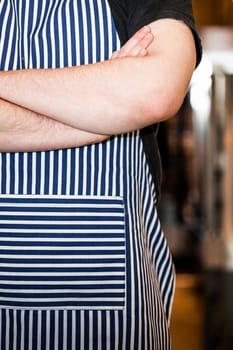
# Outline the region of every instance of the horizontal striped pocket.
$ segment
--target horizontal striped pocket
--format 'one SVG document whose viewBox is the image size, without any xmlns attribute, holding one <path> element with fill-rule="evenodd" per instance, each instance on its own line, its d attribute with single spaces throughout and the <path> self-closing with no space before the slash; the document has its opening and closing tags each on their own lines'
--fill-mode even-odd
<svg viewBox="0 0 233 350">
<path fill-rule="evenodd" d="M 122 309 L 125 305 L 125 249 L 125 217 L 123 199 L 119 197 L 71 196 L 42 196 L 0 195 L 0 306 L 5 307 L 32 309 L 62 309 L 66 308 L 79 309 Z"/>
</svg>

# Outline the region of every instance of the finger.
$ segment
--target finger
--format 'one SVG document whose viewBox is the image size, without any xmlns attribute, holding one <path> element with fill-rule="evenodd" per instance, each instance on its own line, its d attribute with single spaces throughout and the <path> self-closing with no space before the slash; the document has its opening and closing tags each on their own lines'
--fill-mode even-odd
<svg viewBox="0 0 233 350">
<path fill-rule="evenodd" d="M 126 55 L 137 45 L 142 41 L 144 37 L 151 33 L 151 30 L 149 26 L 145 26 L 138 31 L 123 45 L 119 51 L 119 54 L 122 56 Z"/>
<path fill-rule="evenodd" d="M 128 54 L 128 55 L 133 56 L 137 56 L 141 54 L 141 52 L 146 52 L 144 51 L 145 49 L 147 53 L 147 50 L 151 43 L 153 42 L 154 38 L 152 34 L 150 33 L 148 33 L 143 39 L 132 48 Z"/>
<path fill-rule="evenodd" d="M 151 28 L 148 26 L 144 26 L 133 35 L 126 43 L 122 48 L 128 50 L 129 50 L 133 47 L 144 38 L 147 34 L 151 32 Z"/>
<path fill-rule="evenodd" d="M 111 58 L 112 59 L 118 58 L 119 52 L 120 51 L 116 51 L 112 53 Z"/>
<path fill-rule="evenodd" d="M 141 49 L 140 49 L 132 55 L 127 54 L 129 55 L 126 56 L 126 55 L 120 57 L 130 57 L 130 56 L 133 57 L 131 56 L 143 57 L 147 55 L 148 51 L 144 48 L 143 48 Z M 111 57 L 111 59 L 114 59 L 119 58 L 119 52 L 117 51 L 113 53 Z"/>
<path fill-rule="evenodd" d="M 117 55 L 118 59 L 120 57 L 133 56 L 137 56 L 143 49 L 147 49 L 152 42 L 153 42 L 154 38 L 152 34 L 153 33 L 147 33 L 140 41 L 136 41 L 134 45 L 130 49 L 126 50 L 122 50 L 118 51 Z"/>
<path fill-rule="evenodd" d="M 134 47 L 150 32 L 148 27 L 145 27 L 143 28 L 134 34 L 120 50 L 122 54 L 126 54 L 131 51 L 133 47 Z"/>
<path fill-rule="evenodd" d="M 137 32 L 128 40 L 126 44 L 122 46 L 120 50 L 116 51 L 112 54 L 111 59 L 112 59 L 129 56 L 141 56 L 141 50 L 145 56 L 146 52 L 147 51 L 144 51 L 152 42 L 154 38 L 150 28 L 149 26 L 146 26 L 142 28 Z"/>
<path fill-rule="evenodd" d="M 133 56 L 137 57 L 143 57 L 147 55 L 148 53 L 147 49 L 143 48 L 141 49 L 137 52 L 138 53 Z"/>
</svg>

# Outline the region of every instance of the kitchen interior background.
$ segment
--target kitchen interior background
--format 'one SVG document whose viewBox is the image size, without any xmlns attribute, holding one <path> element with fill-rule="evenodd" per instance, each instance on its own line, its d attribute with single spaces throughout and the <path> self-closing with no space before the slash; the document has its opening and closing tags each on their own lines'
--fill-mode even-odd
<svg viewBox="0 0 233 350">
<path fill-rule="evenodd" d="M 174 350 L 233 350 L 233 344 L 233 0 L 193 0 L 194 13 L 202 41 L 204 52 L 202 63 L 194 74 L 188 93 L 180 110 L 175 117 L 160 124 L 159 139 L 163 169 L 162 195 L 159 207 L 160 214 L 165 233 L 171 248 L 177 273 L 177 284 L 171 324 L 171 331 Z"/>
</svg>

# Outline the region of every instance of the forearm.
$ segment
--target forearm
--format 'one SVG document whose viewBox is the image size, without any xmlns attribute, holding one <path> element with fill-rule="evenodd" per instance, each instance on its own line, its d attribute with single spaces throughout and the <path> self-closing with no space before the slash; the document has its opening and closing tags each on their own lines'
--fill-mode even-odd
<svg viewBox="0 0 233 350">
<path fill-rule="evenodd" d="M 70 147 L 76 147 L 99 142 L 106 140 L 109 136 L 83 131 L 69 126 L 20 106 L 0 99 L 0 151 L 37 151 L 58 149 Z M 145 26 L 131 37 L 124 46 L 121 47 L 119 51 L 113 53 L 112 59 L 129 56 L 142 57 L 146 55 L 148 46 L 153 42 L 153 36 L 149 27 Z"/>
<path fill-rule="evenodd" d="M 126 88 L 129 82 L 128 76 L 124 85 L 118 81 L 125 79 L 126 73 L 124 67 L 128 66 L 128 60 L 134 62 L 138 65 L 138 58 L 125 58 L 117 60 L 103 62 L 91 65 L 61 69 L 33 70 L 15 71 L 0 73 L 0 96 L 5 99 L 51 118 L 59 121 L 87 131 L 114 133 L 122 132 L 122 124 L 129 123 L 128 117 L 135 116 L 135 112 L 131 109 L 128 113 L 129 96 L 124 92 L 128 91 L 132 92 L 133 86 L 139 85 L 137 81 Z M 138 100 L 135 92 L 133 97 Z M 130 130 L 133 125 L 129 125 Z M 132 76 L 129 80 L 133 80 Z"/>
<path fill-rule="evenodd" d="M 18 106 L 3 100 L 0 100 L 0 152 L 7 152 L 32 151 L 43 151 L 82 146 L 88 144 L 102 141 L 108 138 L 108 136 L 88 133 L 68 126 L 41 115 L 35 113 L 31 111 Z"/>
<path fill-rule="evenodd" d="M 146 57 L 130 57 L 84 66 L 60 69 L 14 71 L 1 73 L 0 80 L 0 93 L 1 97 L 39 113 L 44 114 L 54 119 L 80 129 L 90 132 L 108 134 L 116 134 L 140 128 L 167 118 L 174 114 L 182 103 L 194 67 L 195 55 L 192 34 L 183 24 L 172 21 L 172 28 L 167 30 L 164 20 L 155 24 L 153 28 L 156 36 L 156 43 L 151 46 Z M 176 42 L 180 35 L 180 41 Z"/>
</svg>

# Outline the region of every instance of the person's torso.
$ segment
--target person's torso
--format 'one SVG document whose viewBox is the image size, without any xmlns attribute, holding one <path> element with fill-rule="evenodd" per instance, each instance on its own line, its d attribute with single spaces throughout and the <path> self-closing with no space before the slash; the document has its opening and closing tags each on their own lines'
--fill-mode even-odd
<svg viewBox="0 0 233 350">
<path fill-rule="evenodd" d="M 87 250 L 94 240 L 96 245 L 100 244 L 103 263 L 100 277 L 104 280 L 106 273 L 113 278 L 112 283 L 116 277 L 112 271 L 118 276 L 124 291 L 117 289 L 113 291 L 117 295 L 114 307 L 122 310 L 125 306 L 125 291 L 127 283 L 127 297 L 130 302 L 127 307 L 134 313 L 136 302 L 129 287 L 132 283 L 132 292 L 139 276 L 134 278 L 134 259 L 146 259 L 154 279 L 157 274 L 164 304 L 165 314 L 170 314 L 173 283 L 169 281 L 172 274 L 172 266 L 166 243 L 161 231 L 155 205 L 155 194 L 151 176 L 146 160 L 139 132 L 113 137 L 106 142 L 77 148 L 43 152 L 0 153 L 0 201 L 1 211 L 0 234 L 2 238 L 4 249 L 12 245 L 17 246 L 20 252 L 17 262 L 10 260 L 10 268 L 23 275 L 37 269 L 38 261 L 37 253 L 35 253 L 35 265 L 30 266 L 30 260 L 25 260 L 24 255 L 29 246 L 37 252 L 38 244 L 44 249 L 53 245 L 65 251 L 69 250 L 71 242 L 77 249 L 80 255 L 80 242 Z M 55 68 L 93 63 L 97 61 L 108 59 L 113 51 L 119 48 L 120 42 L 107 0 L 32 0 L 28 1 L 18 0 L 0 0 L 0 70 L 6 70 L 32 68 Z M 47 268 L 55 269 L 57 274 L 69 274 L 63 268 L 63 258 L 57 253 L 57 260 Z M 106 268 L 105 255 L 109 246 L 114 250 L 122 249 L 122 256 L 108 255 L 109 264 Z M 97 307 L 106 307 L 106 303 L 113 303 L 112 292 L 103 297 Z M 96 266 L 96 257 L 91 255 L 94 261 L 93 276 L 98 269 L 99 259 Z M 90 301 L 85 293 L 89 307 L 93 307 L 92 295 Z M 69 259 L 65 263 L 73 268 L 73 262 Z M 23 300 L 23 307 L 28 306 L 28 300 Z M 41 294 L 36 302 L 41 306 Z M 78 268 L 82 272 L 83 266 L 78 263 Z M 148 277 L 148 285 L 153 284 L 152 280 Z M 58 306 L 63 308 L 63 298 Z M 145 294 L 148 289 L 145 282 Z M 46 297 L 47 290 L 42 297 Z"/>
<path fill-rule="evenodd" d="M 45 1 L 36 0 L 28 2 L 22 1 L 6 1 L 2 0 L 0 6 L 0 70 L 9 70 L 35 68 L 57 68 L 67 66 L 77 66 L 83 64 L 88 64 L 108 59 L 113 51 L 119 48 L 120 43 L 107 0 L 88 1 L 44 0 Z M 0 177 L 1 182 L 0 191 L 4 193 L 51 194 L 110 195 L 123 194 L 122 181 L 123 157 L 128 143 L 125 137 L 121 136 L 102 143 L 77 148 L 44 152 L 2 153 L 0 159 L 2 169 Z"/>
</svg>

